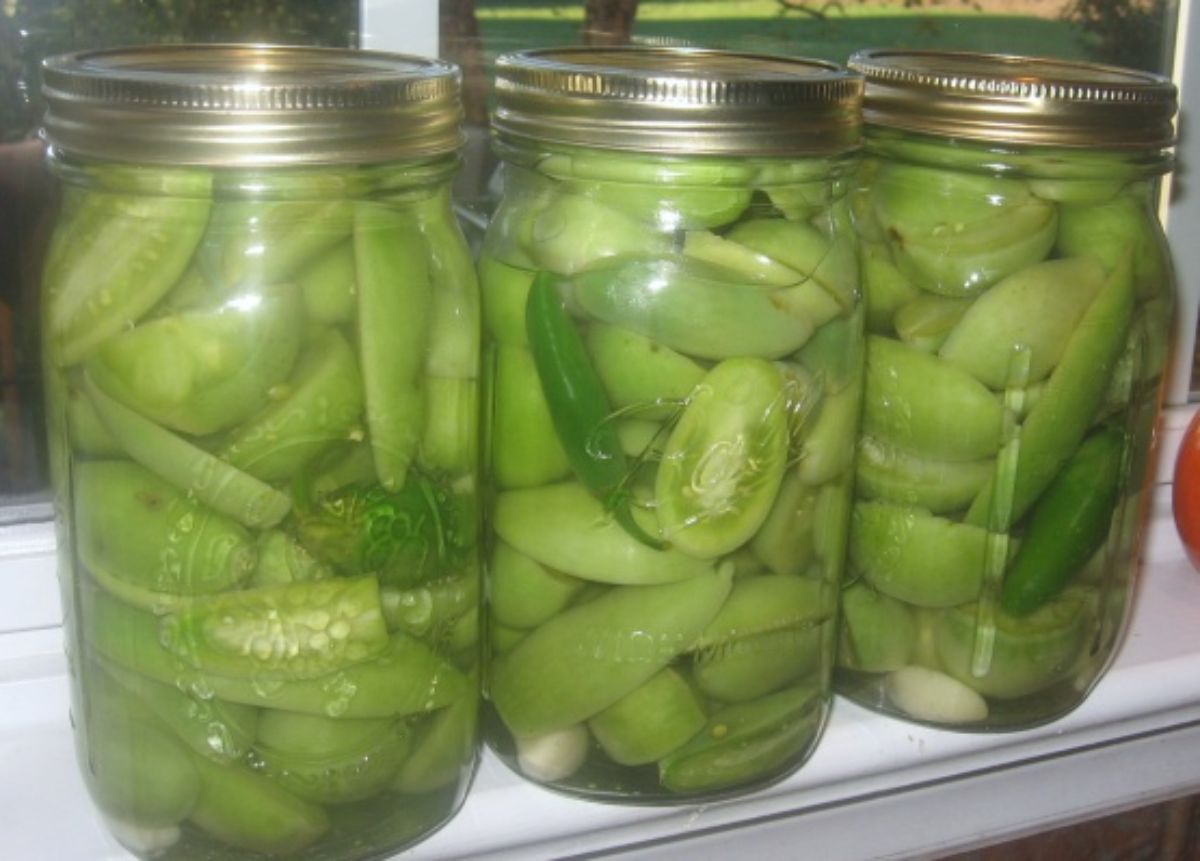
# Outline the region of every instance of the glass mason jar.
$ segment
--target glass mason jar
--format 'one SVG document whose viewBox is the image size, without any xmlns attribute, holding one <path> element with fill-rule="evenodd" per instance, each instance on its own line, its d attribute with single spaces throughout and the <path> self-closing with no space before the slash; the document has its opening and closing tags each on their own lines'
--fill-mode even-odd
<svg viewBox="0 0 1200 861">
<path fill-rule="evenodd" d="M 613 48 L 534 51 L 502 57 L 497 65 L 495 141 L 503 160 L 503 199 L 486 235 L 480 266 L 484 313 L 491 492 L 488 519 L 486 737 L 503 760 L 531 780 L 578 795 L 613 801 L 669 802 L 745 790 L 785 776 L 802 763 L 818 740 L 830 698 L 836 601 L 844 558 L 861 387 L 862 321 L 857 256 L 847 194 L 858 139 L 861 78 L 825 63 L 703 51 Z"/>
<path fill-rule="evenodd" d="M 864 110 L 867 154 L 853 205 L 860 237 L 866 302 L 867 366 L 843 617 L 837 690 L 860 704 L 926 724 L 968 730 L 1015 730 L 1058 718 L 1082 702 L 1109 664 L 1125 625 L 1146 498 L 1147 461 L 1163 380 L 1173 302 L 1172 266 L 1156 212 L 1156 181 L 1170 168 L 1176 91 L 1163 77 L 1108 67 L 1014 57 L 875 50 L 855 55 L 850 65 L 866 75 Z"/>
<path fill-rule="evenodd" d="M 173 46 L 68 55 L 46 61 L 48 160 L 62 187 L 62 207 L 43 274 L 43 338 L 54 491 L 79 761 L 92 796 L 120 841 L 142 857 L 364 859 L 403 848 L 444 823 L 460 805 L 477 758 L 479 537 L 477 485 L 479 306 L 474 270 L 448 201 L 460 140 L 457 69 L 439 62 L 365 52 L 241 46 Z"/>
</svg>

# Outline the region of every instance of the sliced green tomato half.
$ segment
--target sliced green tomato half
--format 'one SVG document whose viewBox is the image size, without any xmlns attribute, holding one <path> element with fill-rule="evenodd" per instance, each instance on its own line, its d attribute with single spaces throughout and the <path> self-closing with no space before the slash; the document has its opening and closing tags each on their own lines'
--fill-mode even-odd
<svg viewBox="0 0 1200 861">
<path fill-rule="evenodd" d="M 667 539 L 682 552 L 701 558 L 715 557 L 732 551 L 751 538 L 768 515 L 783 478 L 787 456 L 788 440 L 787 419 L 782 377 L 775 365 L 763 360 L 743 357 L 725 360 L 712 369 L 696 387 L 685 410 L 668 441 L 656 483 L 659 522 Z"/>
</svg>

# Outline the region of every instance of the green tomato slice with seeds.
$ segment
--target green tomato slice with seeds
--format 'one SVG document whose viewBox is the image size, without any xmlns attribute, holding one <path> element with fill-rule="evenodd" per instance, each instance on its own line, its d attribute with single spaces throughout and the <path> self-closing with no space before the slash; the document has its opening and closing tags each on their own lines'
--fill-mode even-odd
<svg viewBox="0 0 1200 861">
<path fill-rule="evenodd" d="M 787 419 L 782 375 L 772 363 L 755 358 L 734 358 L 719 363 L 697 386 L 669 439 L 656 482 L 659 521 L 666 538 L 681 551 L 702 559 L 726 554 L 752 538 L 767 516 L 783 479 L 788 445 Z"/>
</svg>

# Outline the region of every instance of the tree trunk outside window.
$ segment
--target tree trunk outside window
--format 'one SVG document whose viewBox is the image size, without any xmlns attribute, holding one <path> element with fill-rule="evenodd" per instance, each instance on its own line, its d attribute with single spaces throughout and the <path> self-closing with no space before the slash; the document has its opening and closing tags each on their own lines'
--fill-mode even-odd
<svg viewBox="0 0 1200 861">
<path fill-rule="evenodd" d="M 629 43 L 639 0 L 586 0 L 585 9 L 585 16 L 582 33 L 583 43 L 590 45 L 620 45 Z"/>
</svg>

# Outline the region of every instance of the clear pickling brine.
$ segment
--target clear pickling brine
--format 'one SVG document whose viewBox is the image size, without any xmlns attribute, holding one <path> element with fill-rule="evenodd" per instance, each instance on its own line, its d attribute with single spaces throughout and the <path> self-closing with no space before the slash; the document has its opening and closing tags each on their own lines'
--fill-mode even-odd
<svg viewBox="0 0 1200 861">
<path fill-rule="evenodd" d="M 1156 215 L 1158 178 L 1170 168 L 1175 87 L 1157 76 L 1114 68 L 1011 57 L 878 50 L 855 55 L 850 65 L 865 73 L 866 157 L 851 203 L 860 238 L 866 310 L 866 370 L 836 689 L 862 705 L 930 725 L 981 731 L 1025 728 L 1060 717 L 1083 701 L 1109 663 L 1125 627 L 1146 500 L 1147 465 L 1166 364 L 1174 295 L 1170 256 Z"/>
<path fill-rule="evenodd" d="M 501 758 L 525 777 L 568 793 L 623 803 L 684 801 L 748 790 L 791 773 L 811 753 L 827 715 L 862 379 L 862 306 L 849 194 L 858 130 L 859 78 L 826 64 L 685 50 L 565 49 L 512 55 L 499 62 L 494 141 L 503 160 L 503 198 L 487 233 L 479 265 L 484 312 L 488 473 L 486 737 Z"/>
<path fill-rule="evenodd" d="M 458 72 L 442 63 L 380 54 L 241 46 L 178 46 L 89 53 L 48 60 L 46 138 L 63 197 L 43 276 L 43 349 L 59 552 L 79 762 L 90 793 L 118 840 L 139 856 L 172 859 L 367 859 L 401 850 L 446 822 L 460 804 L 475 764 L 479 675 L 478 294 L 474 268 L 449 206 L 458 145 Z"/>
</svg>

